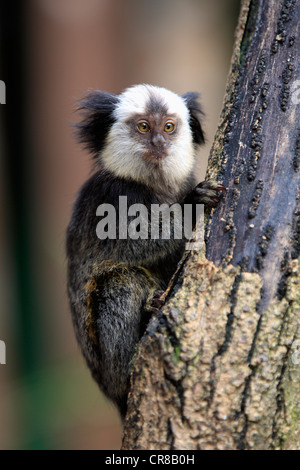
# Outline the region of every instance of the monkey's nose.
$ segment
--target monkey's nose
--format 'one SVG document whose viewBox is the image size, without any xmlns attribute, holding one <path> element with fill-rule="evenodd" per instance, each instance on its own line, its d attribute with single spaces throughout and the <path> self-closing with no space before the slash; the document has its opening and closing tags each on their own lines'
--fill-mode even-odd
<svg viewBox="0 0 300 470">
<path fill-rule="evenodd" d="M 165 140 L 162 134 L 158 133 L 157 133 L 153 135 L 151 139 L 151 144 L 156 147 L 161 148 L 163 148 L 165 145 Z"/>
</svg>

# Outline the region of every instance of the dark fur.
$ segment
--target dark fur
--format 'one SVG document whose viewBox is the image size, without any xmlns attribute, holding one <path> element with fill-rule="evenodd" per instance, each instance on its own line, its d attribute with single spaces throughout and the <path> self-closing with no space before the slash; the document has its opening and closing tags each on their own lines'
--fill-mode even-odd
<svg viewBox="0 0 300 470">
<path fill-rule="evenodd" d="M 137 343 L 143 333 L 151 312 L 151 300 L 156 290 L 165 289 L 182 255 L 184 248 L 184 240 L 98 240 L 96 233 L 96 226 L 99 220 L 96 216 L 97 206 L 105 202 L 111 204 L 118 209 L 118 195 L 128 195 L 128 206 L 138 202 L 143 204 L 150 210 L 151 203 L 161 203 L 161 200 L 146 187 L 138 183 L 117 179 L 105 172 L 99 171 L 90 178 L 79 193 L 67 234 L 68 280 L 68 291 L 76 336 L 93 375 L 106 395 L 116 403 L 122 415 L 125 414 L 131 360 Z"/>
<path fill-rule="evenodd" d="M 83 144 L 86 149 L 96 158 L 105 145 L 105 138 L 114 121 L 112 114 L 119 100 L 118 96 L 104 91 L 97 90 L 89 94 L 81 100 L 79 109 L 83 116 L 82 122 L 74 125 L 79 142 Z"/>
<path fill-rule="evenodd" d="M 99 219 L 96 215 L 96 210 L 99 205 L 105 203 L 112 204 L 118 212 L 120 194 L 128 197 L 128 206 L 137 203 L 143 203 L 150 211 L 151 203 L 160 204 L 170 200 L 170 194 L 164 194 L 159 187 L 157 192 L 135 181 L 118 178 L 106 171 L 100 169 L 83 186 L 76 201 L 67 233 L 68 289 L 73 321 L 77 338 L 93 376 L 104 392 L 118 407 L 122 416 L 125 416 L 131 363 L 137 344 L 143 333 L 152 311 L 151 301 L 156 290 L 165 289 L 184 251 L 185 241 L 172 239 L 144 240 L 101 240 L 97 238 L 96 229 Z M 105 144 L 106 134 L 113 121 L 112 112 L 118 100 L 117 96 L 98 91 L 86 97 L 81 106 L 84 112 L 85 118 L 77 127 L 80 140 L 94 155 L 99 153 Z M 171 197 L 173 202 L 179 201 L 192 203 L 211 202 L 216 196 L 215 189 L 205 183 L 205 189 L 200 193 L 192 190 L 195 184 L 194 176 L 191 174 L 181 189 L 181 193 Z M 194 140 L 197 145 L 204 141 L 199 118 L 200 109 L 194 93 L 183 95 L 189 107 Z"/>
<path fill-rule="evenodd" d="M 195 92 L 188 92 L 181 96 L 185 101 L 189 110 L 190 116 L 190 126 L 192 130 L 194 143 L 199 145 L 203 144 L 205 140 L 203 131 L 201 126 L 200 121 L 203 115 L 203 112 L 201 108 L 200 104 L 198 100 L 199 94 Z"/>
</svg>

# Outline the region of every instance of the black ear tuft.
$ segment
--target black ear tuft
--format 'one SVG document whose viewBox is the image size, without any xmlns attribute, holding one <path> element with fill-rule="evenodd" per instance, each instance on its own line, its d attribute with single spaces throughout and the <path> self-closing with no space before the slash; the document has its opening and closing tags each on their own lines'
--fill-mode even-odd
<svg viewBox="0 0 300 470">
<path fill-rule="evenodd" d="M 110 93 L 98 90 L 95 91 L 87 95 L 81 100 L 79 102 L 79 110 L 83 116 L 83 118 L 81 122 L 74 125 L 76 129 L 76 134 L 78 138 L 79 142 L 83 143 L 85 148 L 89 150 L 95 158 L 103 148 L 106 136 L 114 121 L 113 112 L 119 100 L 118 96 Z"/>
<path fill-rule="evenodd" d="M 185 101 L 190 113 L 190 126 L 192 131 L 193 139 L 194 143 L 199 145 L 205 143 L 204 134 L 200 122 L 200 117 L 204 115 L 200 105 L 198 101 L 199 94 L 196 92 L 188 92 L 181 96 Z"/>
</svg>

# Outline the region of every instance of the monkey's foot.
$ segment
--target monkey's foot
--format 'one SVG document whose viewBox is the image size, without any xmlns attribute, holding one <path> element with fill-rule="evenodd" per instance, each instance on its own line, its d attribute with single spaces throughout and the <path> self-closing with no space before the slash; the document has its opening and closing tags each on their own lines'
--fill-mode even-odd
<svg viewBox="0 0 300 470">
<path fill-rule="evenodd" d="M 165 299 L 161 297 L 164 293 L 164 291 L 162 290 L 156 290 L 152 299 L 151 305 L 151 309 L 154 314 L 157 314 L 162 306 L 164 305 L 165 301 Z"/>
<path fill-rule="evenodd" d="M 197 203 L 206 205 L 214 207 L 219 203 L 222 192 L 227 190 L 222 183 L 218 183 L 214 181 L 203 181 L 197 185 L 194 189 L 194 193 L 195 197 Z"/>
</svg>

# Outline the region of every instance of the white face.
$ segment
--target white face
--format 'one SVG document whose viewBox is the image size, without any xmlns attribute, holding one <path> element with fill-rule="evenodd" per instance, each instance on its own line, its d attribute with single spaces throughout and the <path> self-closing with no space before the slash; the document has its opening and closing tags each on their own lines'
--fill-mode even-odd
<svg viewBox="0 0 300 470">
<path fill-rule="evenodd" d="M 191 130 L 189 124 L 189 112 L 183 99 L 174 93 L 166 89 L 147 85 L 140 85 L 130 88 L 120 95 L 120 101 L 114 112 L 115 122 L 109 131 L 105 148 L 100 158 L 104 167 L 118 177 L 129 178 L 155 188 L 160 184 L 173 188 L 174 192 L 178 192 L 182 184 L 192 172 L 195 164 L 195 153 Z"/>
</svg>

